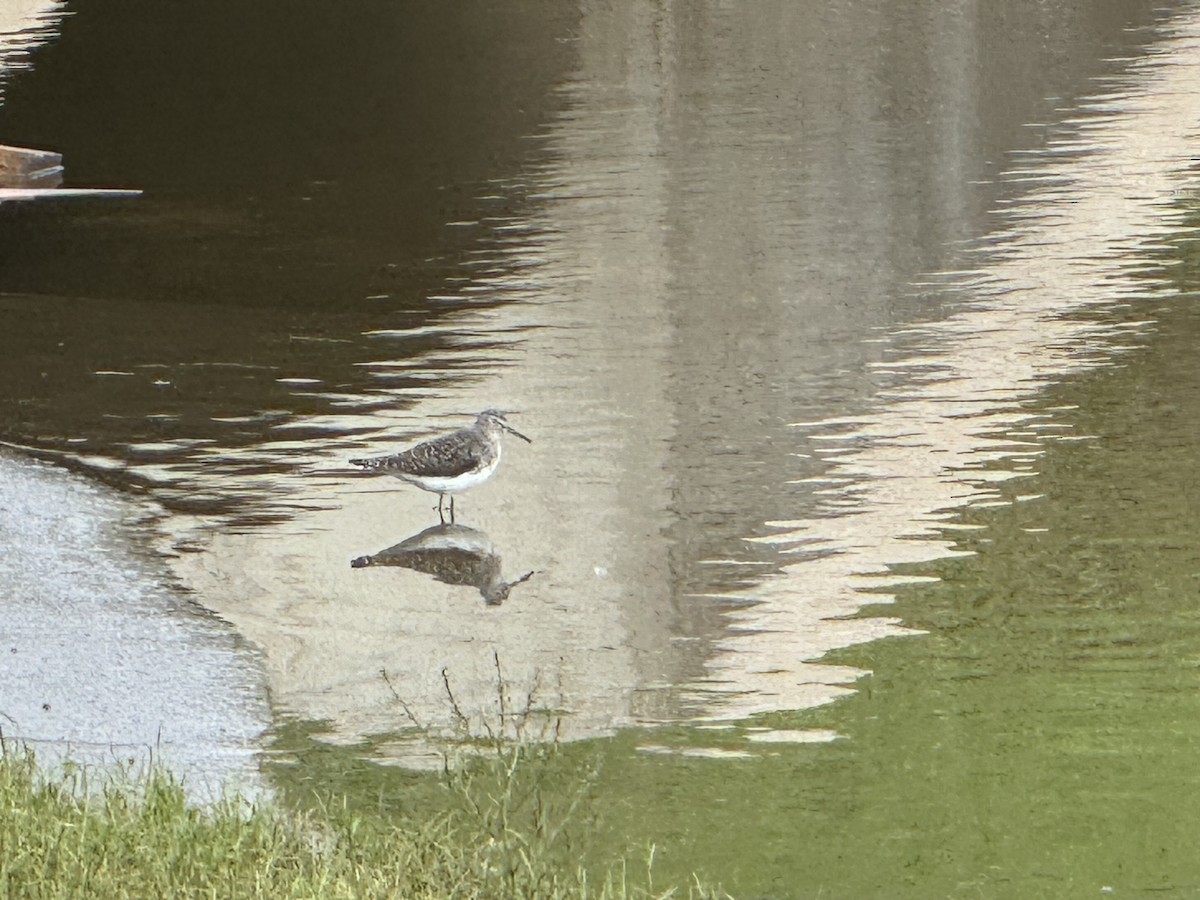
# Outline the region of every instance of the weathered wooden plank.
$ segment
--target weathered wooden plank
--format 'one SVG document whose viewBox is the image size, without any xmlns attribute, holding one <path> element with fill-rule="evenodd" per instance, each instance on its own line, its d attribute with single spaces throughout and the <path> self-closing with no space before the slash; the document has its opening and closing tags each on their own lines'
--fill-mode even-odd
<svg viewBox="0 0 1200 900">
<path fill-rule="evenodd" d="M 63 174 L 62 155 L 58 152 L 11 146 L 0 145 L 0 201 L 89 196 L 106 196 L 129 197 L 141 195 L 141 190 L 75 188 L 62 188 Z"/>
<path fill-rule="evenodd" d="M 52 188 L 62 183 L 63 177 L 62 155 L 58 152 L 0 145 L 0 187 L 33 187 Z"/>
<path fill-rule="evenodd" d="M 86 197 L 136 197 L 142 194 L 142 190 L 126 189 L 53 188 L 9 188 L 0 186 L 0 203 L 9 200 L 31 200 L 51 198 Z"/>
</svg>

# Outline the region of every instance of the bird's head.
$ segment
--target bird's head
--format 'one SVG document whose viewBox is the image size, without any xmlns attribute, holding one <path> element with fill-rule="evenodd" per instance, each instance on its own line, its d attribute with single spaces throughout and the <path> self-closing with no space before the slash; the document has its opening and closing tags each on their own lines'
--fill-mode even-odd
<svg viewBox="0 0 1200 900">
<path fill-rule="evenodd" d="M 527 442 L 532 443 L 531 439 L 514 429 L 508 422 L 506 417 L 508 413 L 499 410 L 489 409 L 480 413 L 477 418 L 477 424 L 489 433 L 500 431 L 506 431 Z"/>
</svg>

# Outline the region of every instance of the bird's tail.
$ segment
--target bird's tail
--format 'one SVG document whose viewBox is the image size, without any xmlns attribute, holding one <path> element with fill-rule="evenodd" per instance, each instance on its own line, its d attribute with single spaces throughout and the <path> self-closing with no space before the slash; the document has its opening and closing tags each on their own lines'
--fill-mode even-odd
<svg viewBox="0 0 1200 900">
<path fill-rule="evenodd" d="M 348 460 L 351 464 L 359 466 L 370 472 L 384 472 L 395 474 L 403 470 L 397 463 L 403 459 L 403 455 L 393 455 L 368 458 L 360 458 Z"/>
</svg>

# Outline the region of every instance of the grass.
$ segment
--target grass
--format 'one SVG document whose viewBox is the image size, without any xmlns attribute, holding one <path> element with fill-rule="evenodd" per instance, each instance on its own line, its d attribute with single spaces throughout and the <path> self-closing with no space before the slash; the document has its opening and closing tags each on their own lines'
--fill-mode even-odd
<svg viewBox="0 0 1200 900">
<path fill-rule="evenodd" d="M 71 769 L 51 778 L 40 771 L 32 753 L 7 743 L 0 758 L 0 898 L 232 897 L 237 898 L 590 898 L 614 900 L 685 897 L 697 900 L 727 896 L 693 881 L 685 886 L 655 886 L 652 847 L 636 865 L 619 858 L 592 870 L 584 867 L 568 826 L 589 786 L 585 777 L 575 795 L 552 807 L 538 789 L 536 747 L 495 745 L 493 753 L 444 772 L 449 799 L 445 813 L 418 823 L 329 805 L 314 812 L 292 812 L 272 803 L 251 804 L 236 797 L 202 809 L 188 804 L 183 787 L 161 769 L 139 777 Z"/>
</svg>

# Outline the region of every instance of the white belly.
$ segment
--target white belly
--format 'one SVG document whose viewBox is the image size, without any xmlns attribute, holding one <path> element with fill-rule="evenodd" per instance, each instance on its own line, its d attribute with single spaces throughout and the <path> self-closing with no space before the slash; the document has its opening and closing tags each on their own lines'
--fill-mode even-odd
<svg viewBox="0 0 1200 900">
<path fill-rule="evenodd" d="M 495 472 L 500 460 L 500 455 L 499 452 L 487 466 L 477 470 L 453 477 L 402 475 L 397 476 L 427 491 L 438 493 L 457 493 L 467 490 L 484 482 Z"/>
</svg>

